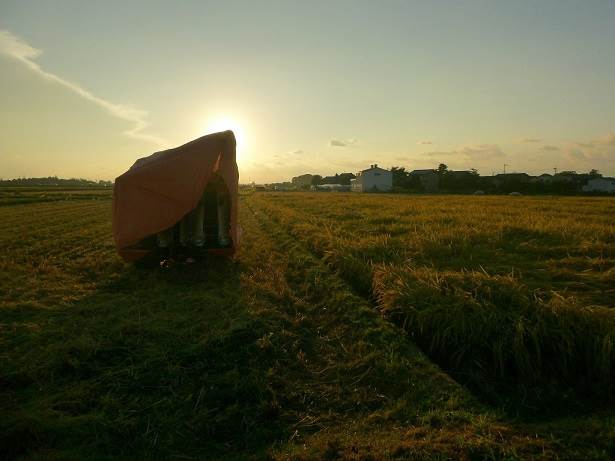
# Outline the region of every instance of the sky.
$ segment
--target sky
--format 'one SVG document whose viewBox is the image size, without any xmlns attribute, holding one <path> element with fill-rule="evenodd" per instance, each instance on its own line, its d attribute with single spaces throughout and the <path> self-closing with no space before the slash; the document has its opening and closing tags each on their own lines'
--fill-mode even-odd
<svg viewBox="0 0 615 461">
<path fill-rule="evenodd" d="M 477 168 L 482 175 L 522 170 L 534 174 L 566 170 L 587 171 L 593 168 L 615 177 L 615 0 L 569 0 L 347 1 L 162 1 L 0 0 L 0 178 L 49 176 L 115 179 L 138 158 L 184 143 L 209 132 L 233 129 L 237 135 L 240 182 L 280 182 L 302 173 L 330 174 L 359 171 L 376 162 L 380 167 L 402 166 L 409 170 L 435 167 L 443 162 L 453 169 Z"/>
</svg>

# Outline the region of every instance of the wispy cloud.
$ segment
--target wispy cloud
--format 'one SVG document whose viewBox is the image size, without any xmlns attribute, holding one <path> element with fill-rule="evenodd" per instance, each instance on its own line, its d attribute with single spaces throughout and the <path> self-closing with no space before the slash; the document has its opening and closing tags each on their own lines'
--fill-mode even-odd
<svg viewBox="0 0 615 461">
<path fill-rule="evenodd" d="M 611 133 L 596 141 L 598 143 L 603 145 L 614 146 L 615 146 L 615 133 Z"/>
<path fill-rule="evenodd" d="M 458 149 L 449 151 L 432 151 L 421 154 L 432 158 L 453 157 L 462 160 L 490 160 L 506 156 L 505 155 L 498 145 L 492 144 L 480 144 L 476 145 L 472 145 L 464 146 Z"/>
<path fill-rule="evenodd" d="M 586 160 L 589 158 L 588 157 L 582 150 L 573 148 L 569 149 L 565 152 L 566 156 L 569 160 Z"/>
<path fill-rule="evenodd" d="M 465 156 L 470 159 L 478 159 L 483 160 L 504 157 L 504 154 L 498 145 L 492 144 L 479 144 L 481 145 L 469 146 L 465 146 L 460 150 L 461 154 Z"/>
<path fill-rule="evenodd" d="M 542 142 L 542 139 L 538 138 L 524 138 L 520 141 L 526 143 L 538 143 Z"/>
<path fill-rule="evenodd" d="M 538 150 L 543 151 L 558 151 L 560 150 L 559 147 L 551 145 L 543 145 L 538 148 Z"/>
<path fill-rule="evenodd" d="M 297 155 L 303 154 L 305 152 L 303 151 L 304 150 L 298 149 L 293 151 L 290 153 Z"/>
<path fill-rule="evenodd" d="M 432 145 L 433 143 L 432 141 L 428 140 L 423 140 L 425 141 L 420 141 L 416 143 L 419 145 Z"/>
<path fill-rule="evenodd" d="M 615 166 L 615 133 L 610 133 L 598 139 L 573 143 L 573 146 L 567 149 L 566 156 L 570 159 L 582 159 L 594 161 L 605 161 L 609 162 Z"/>
<path fill-rule="evenodd" d="M 615 133 L 610 133 L 602 137 L 588 141 L 575 143 L 577 146 L 587 148 L 596 148 L 611 147 L 615 147 Z"/>
<path fill-rule="evenodd" d="M 357 139 L 352 138 L 347 140 L 333 139 L 330 141 L 329 145 L 335 147 L 345 147 L 353 145 L 357 143 Z"/>
<path fill-rule="evenodd" d="M 0 54 L 16 60 L 41 77 L 62 86 L 86 100 L 91 102 L 98 106 L 114 117 L 131 123 L 132 127 L 124 132 L 124 134 L 135 139 L 151 142 L 157 145 L 162 146 L 166 144 L 164 140 L 157 136 L 143 132 L 150 125 L 147 120 L 148 112 L 125 105 L 114 103 L 95 95 L 78 84 L 74 83 L 52 73 L 46 71 L 34 60 L 41 55 L 42 51 L 32 46 L 6 30 L 0 30 Z"/>
<path fill-rule="evenodd" d="M 451 151 L 436 151 L 424 152 L 422 155 L 429 157 L 435 158 L 446 157 L 455 156 L 459 155 L 459 152 L 455 150 Z"/>
</svg>

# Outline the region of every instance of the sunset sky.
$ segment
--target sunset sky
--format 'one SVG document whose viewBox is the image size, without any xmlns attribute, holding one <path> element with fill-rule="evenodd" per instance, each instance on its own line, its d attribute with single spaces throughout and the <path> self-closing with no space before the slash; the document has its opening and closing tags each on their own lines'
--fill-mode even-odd
<svg viewBox="0 0 615 461">
<path fill-rule="evenodd" d="M 279 182 L 301 173 L 355 172 L 377 162 L 382 167 L 431 168 L 442 162 L 455 169 L 477 168 L 485 176 L 503 170 L 535 173 L 596 168 L 606 175 L 615 175 L 615 0 L 563 1 L 278 1 L 213 2 L 197 1 L 46 1 L 0 0 L 0 178 L 49 175 L 113 180 L 138 158 L 216 130 L 235 129 L 239 139 L 240 181 Z"/>
</svg>

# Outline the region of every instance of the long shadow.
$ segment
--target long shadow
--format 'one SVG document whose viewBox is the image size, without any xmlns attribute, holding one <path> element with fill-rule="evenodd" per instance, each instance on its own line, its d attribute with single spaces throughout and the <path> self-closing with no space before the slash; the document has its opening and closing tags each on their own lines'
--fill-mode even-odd
<svg viewBox="0 0 615 461">
<path fill-rule="evenodd" d="M 61 309 L 20 311 L 11 315 L 14 324 L 27 325 L 10 335 L 0 374 L 0 412 L 5 415 L 0 423 L 0 458 L 12 458 L 27 454 L 51 452 L 82 458 L 153 458 L 192 457 L 200 459 L 243 458 L 248 454 L 262 453 L 287 430 L 277 417 L 275 397 L 267 384 L 268 357 L 262 354 L 256 341 L 267 332 L 262 324 L 249 315 L 247 294 L 242 290 L 241 278 L 244 268 L 235 262 L 209 257 L 197 264 L 177 266 L 169 269 L 126 267 L 116 276 L 104 282 L 95 293 Z"/>
</svg>

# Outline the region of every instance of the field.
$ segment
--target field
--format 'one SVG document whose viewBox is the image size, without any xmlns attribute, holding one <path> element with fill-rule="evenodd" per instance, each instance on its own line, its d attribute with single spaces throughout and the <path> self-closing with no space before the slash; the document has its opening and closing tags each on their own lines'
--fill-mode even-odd
<svg viewBox="0 0 615 461">
<path fill-rule="evenodd" d="M 111 233 L 111 198 L 109 190 L 10 190 L 0 193 L 0 459 L 347 459 L 351 460 L 410 459 L 611 459 L 615 454 L 615 222 L 615 199 L 487 196 L 417 196 L 321 193 L 255 193 L 241 196 L 240 217 L 244 239 L 236 262 L 210 258 L 196 265 L 144 269 L 123 263 L 115 253 Z"/>
</svg>

